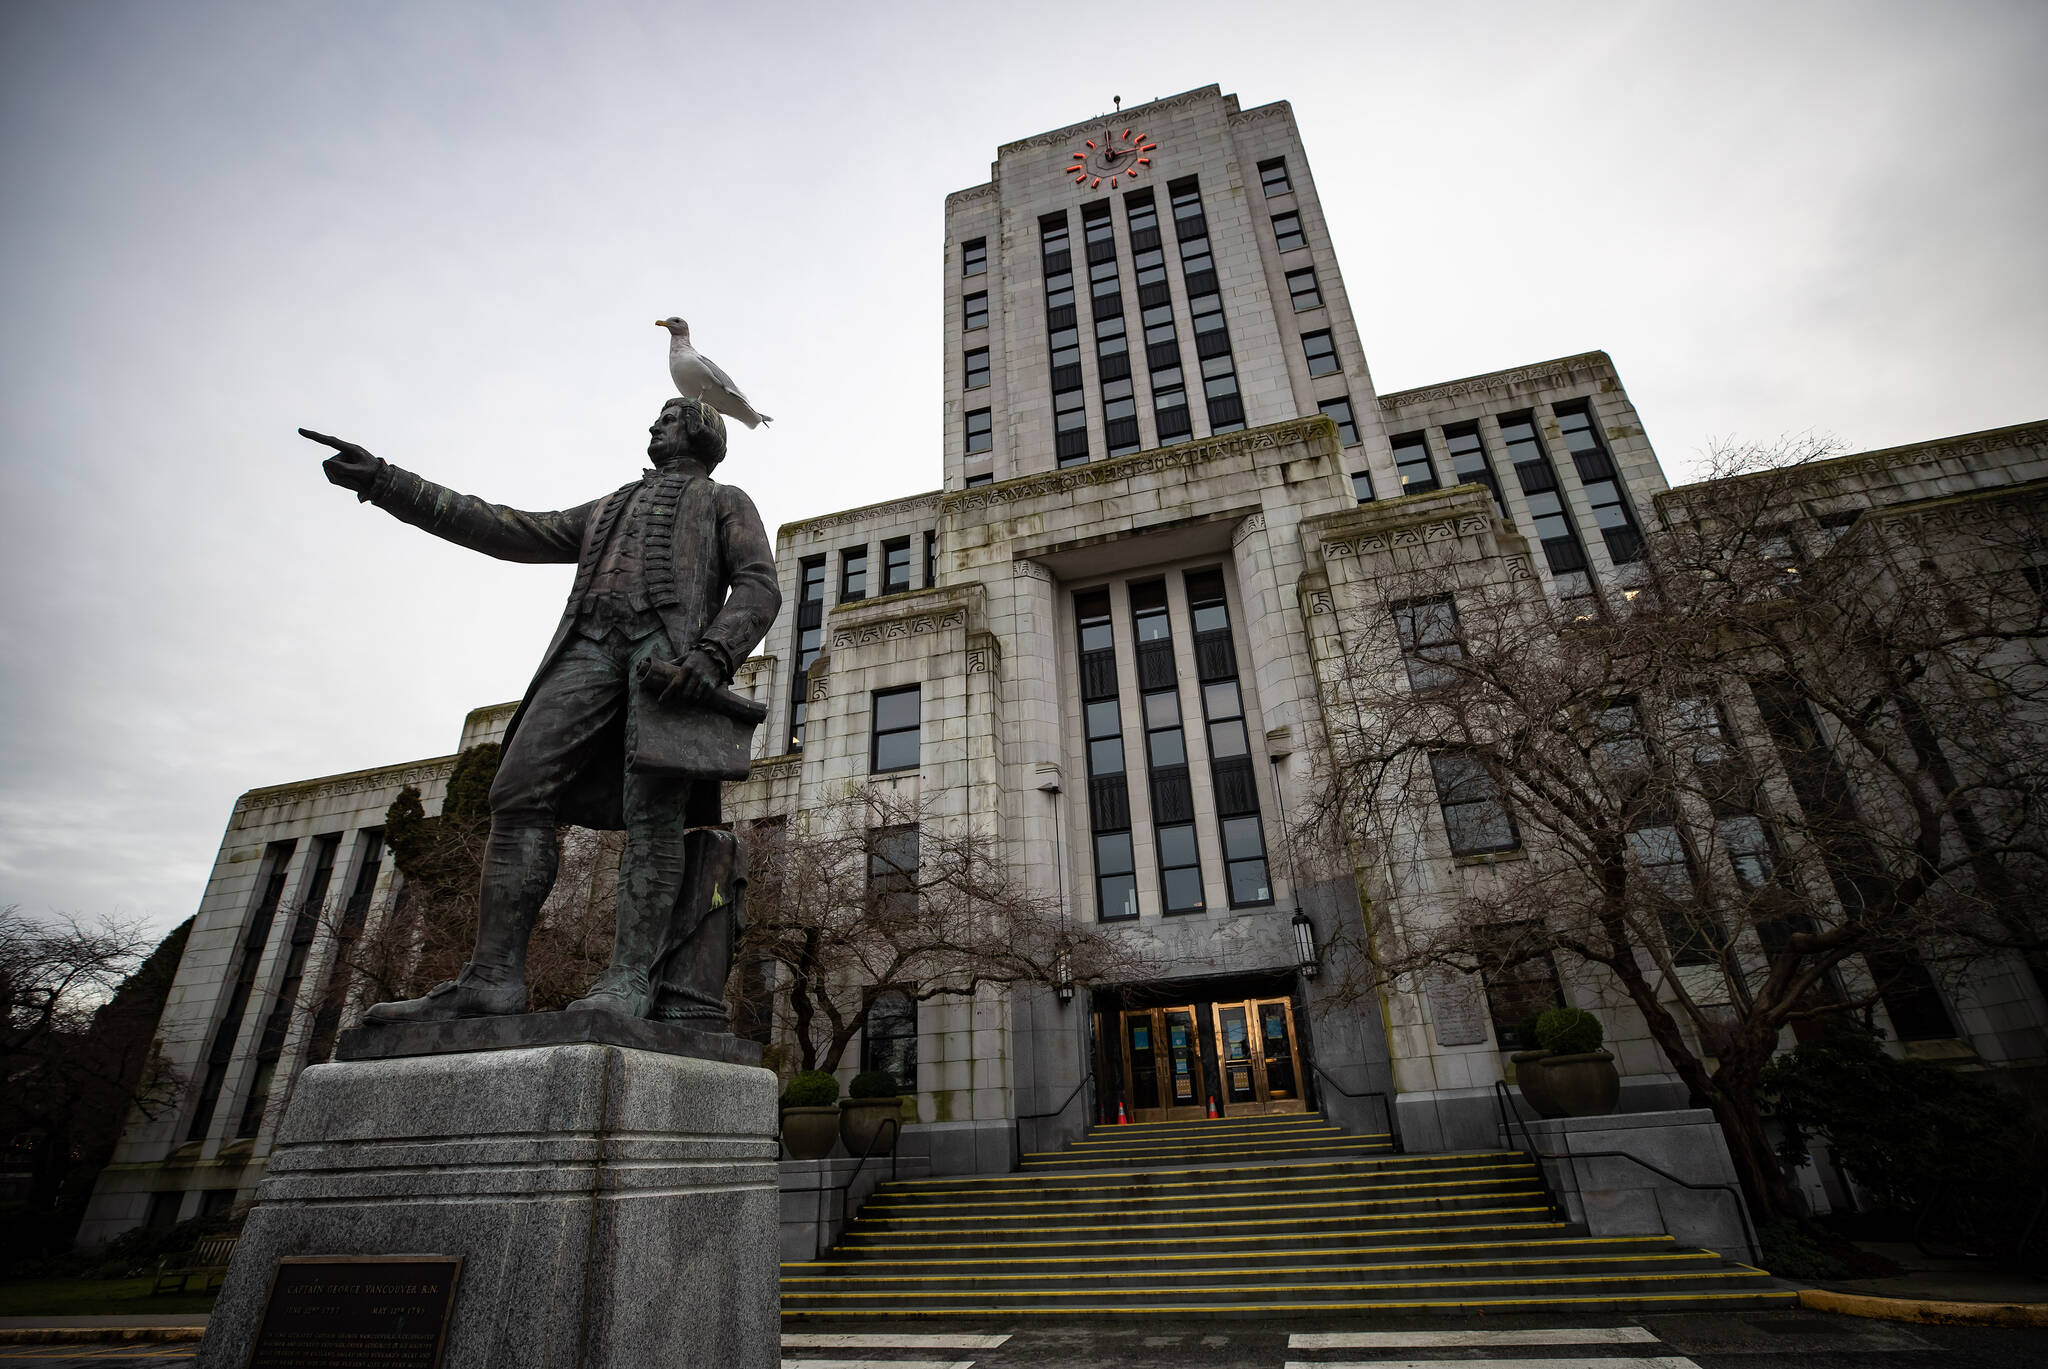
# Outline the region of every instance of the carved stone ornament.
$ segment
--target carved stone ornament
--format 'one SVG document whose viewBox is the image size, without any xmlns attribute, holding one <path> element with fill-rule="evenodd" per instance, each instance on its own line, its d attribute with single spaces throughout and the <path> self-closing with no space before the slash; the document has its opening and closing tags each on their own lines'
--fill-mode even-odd
<svg viewBox="0 0 2048 1369">
<path fill-rule="evenodd" d="M 1460 1046 L 1480 1044 L 1488 1038 L 1484 1010 L 1474 977 L 1439 968 L 1429 972 L 1424 979 L 1425 994 L 1437 1044 L 1443 1046 Z"/>
<path fill-rule="evenodd" d="M 1576 373 L 1591 370 L 1603 375 L 1613 375 L 1612 361 L 1603 352 L 1593 352 L 1490 374 L 1460 379 L 1429 387 L 1378 396 L 1379 406 L 1385 410 L 1409 408 L 1417 405 L 1439 403 L 1469 396 L 1494 394 L 1521 386 L 1542 385 L 1565 381 Z"/>
</svg>

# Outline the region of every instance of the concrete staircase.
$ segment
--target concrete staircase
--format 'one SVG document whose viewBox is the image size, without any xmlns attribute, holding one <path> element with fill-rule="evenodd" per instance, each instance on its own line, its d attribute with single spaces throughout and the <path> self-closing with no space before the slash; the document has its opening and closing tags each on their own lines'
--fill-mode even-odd
<svg viewBox="0 0 2048 1369">
<path fill-rule="evenodd" d="M 785 1319 L 1171 1315 L 1197 1318 L 1458 1311 L 1622 1311 L 1781 1306 L 1797 1301 L 1763 1272 L 1660 1236 L 1590 1237 L 1559 1220 L 1530 1164 L 1516 1151 L 1412 1155 L 1390 1154 L 1387 1138 L 1348 1136 L 1313 1115 L 1097 1128 L 1063 1152 L 1027 1156 L 1016 1175 L 894 1181 L 880 1187 L 826 1258 L 783 1265 L 782 1306 Z"/>
</svg>

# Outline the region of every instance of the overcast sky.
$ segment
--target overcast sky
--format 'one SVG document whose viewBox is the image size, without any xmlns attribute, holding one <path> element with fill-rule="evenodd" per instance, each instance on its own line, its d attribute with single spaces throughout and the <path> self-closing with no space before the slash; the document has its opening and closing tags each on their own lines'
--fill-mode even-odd
<svg viewBox="0 0 2048 1369">
<path fill-rule="evenodd" d="M 204 3 L 9 0 L 0 13 L 0 776 L 0 905 L 177 922 L 196 907 L 234 799 L 247 788 L 448 753 L 467 709 L 519 695 L 559 612 L 570 569 L 497 564 L 408 529 L 324 483 L 299 424 L 342 434 L 435 479 L 524 508 L 567 507 L 632 479 L 667 382 L 657 316 L 680 314 L 776 424 L 735 438 L 728 471 L 775 524 L 939 484 L 942 197 L 986 179 L 997 144 L 1214 81 L 1249 105 L 1293 102 L 1379 389 L 1395 390 L 1601 347 L 1613 356 L 1669 473 L 1682 481 L 1710 441 L 1816 429 L 1869 448 L 2048 417 L 2048 4 L 2020 3 L 1111 5 Z"/>
</svg>

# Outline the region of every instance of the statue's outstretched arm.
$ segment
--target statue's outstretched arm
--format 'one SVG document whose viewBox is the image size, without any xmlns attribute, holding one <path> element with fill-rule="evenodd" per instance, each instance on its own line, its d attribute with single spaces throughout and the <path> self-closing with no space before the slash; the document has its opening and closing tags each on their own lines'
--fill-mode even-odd
<svg viewBox="0 0 2048 1369">
<path fill-rule="evenodd" d="M 337 450 L 322 463 L 328 479 L 397 518 L 457 544 L 502 559 L 528 563 L 576 562 L 594 502 L 567 511 L 529 512 L 495 504 L 448 489 L 376 457 L 357 444 L 302 428 L 300 435 Z"/>
</svg>

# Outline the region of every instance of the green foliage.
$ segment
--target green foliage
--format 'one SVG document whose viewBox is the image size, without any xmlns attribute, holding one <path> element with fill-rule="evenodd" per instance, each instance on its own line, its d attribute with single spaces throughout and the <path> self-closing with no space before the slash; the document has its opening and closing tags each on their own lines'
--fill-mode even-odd
<svg viewBox="0 0 2048 1369">
<path fill-rule="evenodd" d="M 1762 1077 L 1762 1092 L 1786 1130 L 1779 1151 L 1789 1165 L 1807 1162 L 1809 1137 L 1824 1137 L 1835 1163 L 1884 1206 L 1905 1210 L 1939 1180 L 1992 1180 L 2011 1173 L 2020 1158 L 2019 1108 L 2010 1097 L 1982 1079 L 1932 1062 L 1901 1059 L 1886 1053 L 1876 1032 L 1848 1021 L 1837 1021 L 1828 1032 L 1770 1063 Z"/>
<path fill-rule="evenodd" d="M 1560 1007 L 1543 1012 L 1537 1019 L 1535 1034 L 1541 1048 L 1552 1054 L 1565 1055 L 1590 1053 L 1601 1049 L 1604 1033 L 1598 1018 L 1590 1013 L 1578 1008 Z"/>
<path fill-rule="evenodd" d="M 429 841 L 428 828 L 419 788 L 409 785 L 404 787 L 388 806 L 385 816 L 385 843 L 392 852 L 394 860 L 402 872 L 411 875 Z"/>
<path fill-rule="evenodd" d="M 849 1096 L 854 1099 L 894 1098 L 899 1096 L 899 1086 L 895 1076 L 886 1071 L 870 1070 L 857 1074 L 850 1083 Z"/>
<path fill-rule="evenodd" d="M 1850 1272 L 1842 1261 L 1824 1245 L 1810 1225 L 1794 1220 L 1783 1220 L 1764 1224 L 1758 1228 L 1759 1262 L 1764 1269 L 1781 1278 L 1805 1281 L 1844 1278 Z"/>
<path fill-rule="evenodd" d="M 830 1107 L 837 1102 L 840 1090 L 836 1077 L 822 1070 L 803 1071 L 793 1077 L 783 1097 L 783 1105 L 787 1107 Z"/>
<path fill-rule="evenodd" d="M 484 743 L 469 748 L 460 754 L 451 773 L 443 806 L 443 816 L 458 820 L 487 819 L 490 811 L 488 797 L 503 752 L 499 743 Z"/>
</svg>

